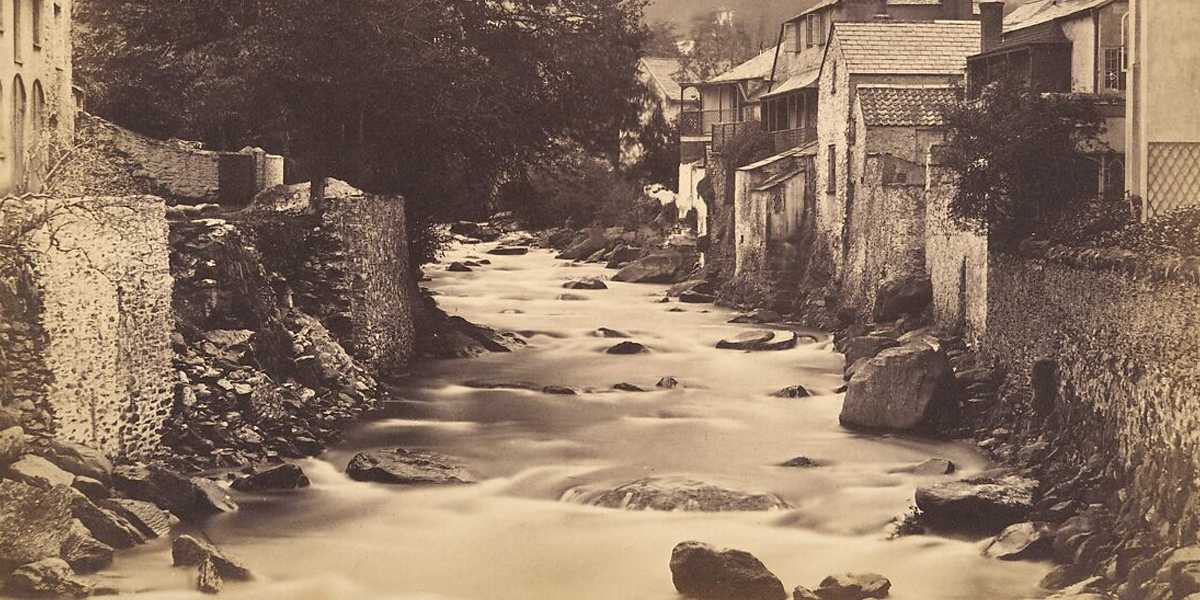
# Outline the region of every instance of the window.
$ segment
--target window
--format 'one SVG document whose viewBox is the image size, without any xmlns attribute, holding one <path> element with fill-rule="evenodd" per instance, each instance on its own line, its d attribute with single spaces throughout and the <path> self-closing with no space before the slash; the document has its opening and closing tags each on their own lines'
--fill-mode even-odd
<svg viewBox="0 0 1200 600">
<path fill-rule="evenodd" d="M 832 144 L 828 146 L 827 155 L 827 183 L 826 190 L 827 194 L 832 194 L 836 192 L 836 179 L 837 175 L 836 160 L 836 146 Z"/>
<path fill-rule="evenodd" d="M 34 26 L 34 50 L 42 50 L 42 0 L 34 0 L 34 17 L 32 17 L 31 21 Z"/>
<path fill-rule="evenodd" d="M 26 159 L 25 153 L 26 149 L 25 139 L 26 131 L 26 108 L 27 98 L 23 81 L 18 74 L 13 81 L 11 116 L 12 153 L 14 162 L 13 177 L 15 183 L 14 188 L 24 190 L 24 183 Z"/>
<path fill-rule="evenodd" d="M 835 59 L 831 61 L 831 95 L 835 95 L 837 93 L 838 75 L 838 61 Z"/>
<path fill-rule="evenodd" d="M 1123 48 L 1117 47 L 1115 48 L 1106 48 L 1104 51 L 1104 66 L 1102 87 L 1107 91 L 1124 91 L 1126 88 L 1126 72 L 1123 57 Z"/>
<path fill-rule="evenodd" d="M 792 35 L 795 52 L 801 52 L 803 47 L 803 39 L 804 29 L 799 21 L 791 24 L 792 29 L 791 33 Z"/>
<path fill-rule="evenodd" d="M 805 20 L 806 26 L 806 46 L 810 47 L 814 45 L 814 19 L 812 14 Z"/>
<path fill-rule="evenodd" d="M 21 63 L 23 59 L 22 18 L 22 4 L 21 0 L 13 0 L 12 36 L 14 52 L 14 62 Z"/>
<path fill-rule="evenodd" d="M 817 13 L 809 16 L 809 21 L 810 29 L 809 34 L 812 46 L 822 46 L 825 42 L 824 19 L 822 13 Z"/>
</svg>

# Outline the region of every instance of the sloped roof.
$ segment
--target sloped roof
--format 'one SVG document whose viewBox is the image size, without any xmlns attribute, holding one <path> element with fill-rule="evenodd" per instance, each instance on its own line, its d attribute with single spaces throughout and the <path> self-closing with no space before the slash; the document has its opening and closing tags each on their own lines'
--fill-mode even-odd
<svg viewBox="0 0 1200 600">
<path fill-rule="evenodd" d="M 769 93 L 763 95 L 764 98 L 780 95 L 789 92 L 808 87 L 812 87 L 818 80 L 820 72 L 819 68 L 815 68 L 807 71 L 792 75 L 778 86 L 774 87 Z"/>
<path fill-rule="evenodd" d="M 681 88 L 674 75 L 680 70 L 679 60 L 667 58 L 657 58 L 643 57 L 641 61 L 650 77 L 666 96 L 672 98 L 679 98 L 681 94 Z"/>
<path fill-rule="evenodd" d="M 1055 22 L 1048 22 L 1039 25 L 1021 29 L 1005 35 L 1002 43 L 994 48 L 980 54 L 979 56 L 989 56 L 1005 53 L 1013 49 L 1036 45 L 1058 45 L 1069 44 L 1070 40 L 1065 36 L 1060 25 Z"/>
<path fill-rule="evenodd" d="M 976 21 L 947 21 L 924 22 L 881 21 L 865 22 L 840 22 L 835 24 L 832 36 L 838 41 L 849 72 L 863 74 L 958 74 L 965 71 L 967 57 L 978 53 L 980 48 L 980 24 Z"/>
<path fill-rule="evenodd" d="M 904 126 L 943 126 L 942 107 L 959 99 L 958 89 L 948 86 L 932 86 L 872 85 L 862 84 L 857 89 L 866 125 L 873 126 L 899 127 Z"/>
<path fill-rule="evenodd" d="M 753 79 L 766 79 L 770 78 L 775 59 L 777 46 L 772 46 L 758 55 L 709 80 L 704 83 L 729 83 Z"/>
<path fill-rule="evenodd" d="M 1004 32 L 1008 32 L 1052 21 L 1109 4 L 1116 0 L 1029 0 L 1004 18 Z"/>
<path fill-rule="evenodd" d="M 844 0 L 820 0 L 813 6 L 786 20 L 790 22 L 827 7 L 841 3 Z M 891 6 L 912 5 L 941 5 L 946 0 L 887 0 L 887 5 Z M 984 0 L 973 0 L 973 13 L 980 14 L 981 10 L 980 5 Z"/>
</svg>

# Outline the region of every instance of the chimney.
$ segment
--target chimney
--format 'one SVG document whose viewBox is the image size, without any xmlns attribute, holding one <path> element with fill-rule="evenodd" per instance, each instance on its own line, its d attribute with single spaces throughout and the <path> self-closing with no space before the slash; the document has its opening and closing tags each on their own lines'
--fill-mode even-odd
<svg viewBox="0 0 1200 600">
<path fill-rule="evenodd" d="M 1002 38 L 1004 2 L 995 0 L 981 2 L 981 51 L 986 52 L 1000 45 Z"/>
</svg>

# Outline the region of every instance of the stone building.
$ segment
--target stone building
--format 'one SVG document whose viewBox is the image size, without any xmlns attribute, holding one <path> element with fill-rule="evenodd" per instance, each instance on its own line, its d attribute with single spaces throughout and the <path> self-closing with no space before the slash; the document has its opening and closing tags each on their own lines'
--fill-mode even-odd
<svg viewBox="0 0 1200 600">
<path fill-rule="evenodd" d="M 1129 193 L 1142 199 L 1142 214 L 1145 219 L 1176 208 L 1200 204 L 1200 108 L 1196 101 L 1196 93 L 1200 86 L 1200 46 L 1195 41 L 1200 38 L 1200 14 L 1193 0 L 1131 0 L 1130 17 L 1127 21 L 1128 104 L 1127 161 L 1126 170 Z"/>
<path fill-rule="evenodd" d="M 983 18 L 983 51 L 968 59 L 969 92 L 973 97 L 987 84 L 1008 73 L 1021 77 L 1037 92 L 1085 94 L 1094 100 L 1106 125 L 1097 142 L 1086 149 L 1096 165 L 1095 187 L 1087 192 L 1112 197 L 1123 197 L 1125 190 L 1125 113 L 1126 73 L 1123 22 L 1128 10 L 1128 0 L 1034 0 L 1019 7 L 1006 17 L 1001 16 L 1003 5 L 997 2 L 987 2 Z"/>
<path fill-rule="evenodd" d="M 967 56 L 977 53 L 980 47 L 980 27 L 978 22 L 964 21 L 904 22 L 882 20 L 871 22 L 853 22 L 835 23 L 822 66 L 819 85 L 818 151 L 815 158 L 816 184 L 816 224 L 821 243 L 834 261 L 835 275 L 843 275 L 850 248 L 848 233 L 856 197 L 864 180 L 864 162 L 855 163 L 851 158 L 866 147 L 865 134 L 857 131 L 853 115 L 859 89 L 862 85 L 952 86 L 962 84 Z M 916 141 L 921 132 L 913 130 L 914 157 L 924 156 Z M 932 143 L 936 139 L 922 139 L 921 144 Z"/>
<path fill-rule="evenodd" d="M 71 0 L 15 0 L 1 3 L 0 14 L 0 193 L 39 189 L 54 146 L 66 145 L 72 139 L 76 106 L 72 85 Z"/>
</svg>

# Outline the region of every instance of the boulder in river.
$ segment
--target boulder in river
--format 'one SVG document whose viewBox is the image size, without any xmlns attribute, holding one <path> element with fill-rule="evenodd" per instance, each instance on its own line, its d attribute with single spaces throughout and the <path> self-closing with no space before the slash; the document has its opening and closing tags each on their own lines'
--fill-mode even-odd
<svg viewBox="0 0 1200 600">
<path fill-rule="evenodd" d="M 879 430 L 899 430 L 932 429 L 952 415 L 957 407 L 957 387 L 950 364 L 944 355 L 923 344 L 891 348 L 883 351 L 855 373 L 848 385 L 839 421 L 845 426 Z"/>
<path fill-rule="evenodd" d="M 207 594 L 217 594 L 223 589 L 224 581 L 216 562 L 210 557 L 204 559 L 198 567 L 197 584 L 197 589 L 201 592 Z"/>
<path fill-rule="evenodd" d="M 583 301 L 589 299 L 585 296 L 576 294 L 565 293 L 560 295 L 556 298 L 561 301 Z"/>
<path fill-rule="evenodd" d="M 77 519 L 72 519 L 68 536 L 64 543 L 60 556 L 69 564 L 76 573 L 91 573 L 107 567 L 112 562 L 114 555 L 114 548 L 95 539 L 87 528 Z"/>
<path fill-rule="evenodd" d="M 616 281 L 638 283 L 675 283 L 688 274 L 692 269 L 694 258 L 678 250 L 671 249 L 652 252 L 644 256 L 624 267 L 615 274 L 612 279 Z"/>
<path fill-rule="evenodd" d="M 620 391 L 631 392 L 643 392 L 648 391 L 641 387 L 631 383 L 623 382 L 614 385 L 613 389 Z"/>
<path fill-rule="evenodd" d="M 399 448 L 360 452 L 352 458 L 345 470 L 353 480 L 408 485 L 451 484 L 475 483 L 473 479 L 456 458 L 432 452 Z"/>
<path fill-rule="evenodd" d="M 729 549 L 720 549 L 701 542 L 689 541 L 678 544 L 672 551 L 670 566 L 673 582 L 678 592 L 688 597 L 700 600 L 786 600 L 787 594 L 780 580 L 772 573 L 754 556 L 744 551 Z"/>
<path fill-rule="evenodd" d="M 648 352 L 648 349 L 643 345 L 637 342 L 629 341 L 624 341 L 610 347 L 605 351 L 607 354 L 620 355 L 630 355 Z"/>
<path fill-rule="evenodd" d="M 847 574 L 832 575 L 825 578 L 814 592 L 816 596 L 822 600 L 855 600 L 878 599 L 886 598 L 889 594 L 891 583 L 887 578 L 875 573 L 845 573 Z"/>
<path fill-rule="evenodd" d="M 712 295 L 689 290 L 684 292 L 679 295 L 679 301 L 684 303 L 701 304 L 708 303 L 710 304 L 716 301 L 716 297 Z"/>
<path fill-rule="evenodd" d="M 574 389 L 566 386 L 554 385 L 543 386 L 541 391 L 544 393 L 554 395 L 576 395 L 579 393 Z"/>
<path fill-rule="evenodd" d="M 772 397 L 781 398 L 802 398 L 811 396 L 811 392 L 802 385 L 797 384 L 780 390 L 771 394 Z"/>
<path fill-rule="evenodd" d="M 97 540 L 117 549 L 127 549 L 144 542 L 146 538 L 141 533 L 135 526 L 114 511 L 99 507 L 78 490 L 70 490 L 72 506 L 72 515 L 81 522 L 92 534 Z"/>
<path fill-rule="evenodd" d="M 68 488 L 58 487 L 47 490 L 37 488 L 14 480 L 0 480 L 0 571 L 7 571 L 24 564 L 59 555 L 69 534 L 71 518 L 71 495 Z"/>
<path fill-rule="evenodd" d="M 508 246 L 499 246 L 488 251 L 488 254 L 504 256 L 518 256 L 527 254 L 530 250 L 526 247 Z"/>
<path fill-rule="evenodd" d="M 793 468 L 812 468 L 821 466 L 822 462 L 803 456 L 799 456 L 779 464 L 778 466 Z"/>
<path fill-rule="evenodd" d="M 80 598 L 88 596 L 91 592 L 93 584 L 77 577 L 75 572 L 67 562 L 60 558 L 47 558 L 42 560 L 24 565 L 15 570 L 8 579 L 4 591 L 18 597 L 71 597 Z"/>
<path fill-rule="evenodd" d="M 450 264 L 446 270 L 450 272 L 471 272 L 472 268 L 461 262 L 450 262 Z"/>
<path fill-rule="evenodd" d="M 1033 508 L 1034 494 L 1038 486 L 1037 480 L 1015 475 L 998 477 L 984 477 L 918 487 L 915 496 L 916 503 L 921 512 L 919 521 L 934 528 L 972 533 L 995 533 L 1008 526 L 1023 520 Z"/>
<path fill-rule="evenodd" d="M 983 551 L 984 556 L 1004 560 L 1040 560 L 1051 557 L 1052 549 L 1052 529 L 1047 523 L 1037 522 L 1023 522 L 1006 527 Z"/>
<path fill-rule="evenodd" d="M 598 506 L 631 510 L 683 511 L 696 512 L 761 511 L 788 508 L 788 504 L 778 497 L 770 494 L 757 494 L 725 488 L 702 482 L 679 477 L 651 477 L 632 482 L 604 492 L 588 503 Z"/>
<path fill-rule="evenodd" d="M 663 377 L 657 382 L 656 387 L 664 389 L 674 389 L 683 387 L 682 383 L 675 377 L 667 375 Z"/>
<path fill-rule="evenodd" d="M 171 524 L 169 514 L 152 503 L 143 501 L 120 498 L 102 500 L 101 505 L 105 508 L 114 512 L 121 516 L 141 532 L 147 539 L 167 535 L 170 531 Z"/>
<path fill-rule="evenodd" d="M 775 332 L 768 330 L 751 330 L 720 340 L 715 346 L 720 349 L 749 350 L 756 350 L 761 348 L 770 342 L 775 338 Z"/>
<path fill-rule="evenodd" d="M 175 539 L 172 544 L 172 557 L 174 566 L 198 566 L 207 561 L 211 561 L 217 572 L 224 578 L 235 580 L 249 580 L 252 576 L 251 571 L 239 562 L 229 557 L 213 544 L 207 541 L 194 536 L 184 534 Z"/>
<path fill-rule="evenodd" d="M 210 515 L 234 510 L 238 507 L 229 499 L 227 494 L 213 481 L 199 477 L 189 478 L 174 472 L 157 463 L 145 465 L 124 465 L 115 469 L 113 474 L 114 486 L 128 497 L 153 503 L 169 511 L 184 520 L 191 520 Z"/>
<path fill-rule="evenodd" d="M 562 287 L 566 289 L 577 290 L 602 290 L 607 289 L 607 285 L 599 279 L 593 278 L 581 278 L 583 279 L 572 280 L 564 283 Z"/>
<path fill-rule="evenodd" d="M 287 490 L 310 486 L 310 481 L 299 466 L 287 463 L 266 468 L 236 479 L 231 485 L 232 488 L 241 491 L 250 491 Z"/>
<path fill-rule="evenodd" d="M 526 381 L 510 381 L 488 380 L 471 380 L 463 383 L 463 385 L 478 389 L 507 389 L 537 391 L 542 391 L 544 386 L 539 385 L 535 383 Z"/>
<path fill-rule="evenodd" d="M 956 470 L 956 465 L 950 460 L 939 458 L 932 458 L 912 466 L 908 471 L 914 474 L 921 475 L 944 475 L 952 473 Z"/>
<path fill-rule="evenodd" d="M 590 256 L 601 250 L 607 248 L 610 241 L 602 229 L 593 229 L 581 234 L 562 252 L 556 257 L 560 259 L 571 260 L 581 260 Z"/>
<path fill-rule="evenodd" d="M 757 309 L 747 313 L 739 315 L 728 321 L 729 323 L 738 324 L 759 324 L 776 323 L 782 321 L 782 316 L 777 312 L 766 309 Z"/>
<path fill-rule="evenodd" d="M 842 349 L 846 366 L 852 365 L 861 359 L 869 359 L 875 357 L 883 350 L 902 345 L 891 337 L 876 335 L 855 336 L 847 341 Z"/>
<path fill-rule="evenodd" d="M 931 280 L 928 276 L 910 276 L 884 282 L 877 290 L 875 304 L 872 316 L 874 321 L 878 323 L 894 320 L 904 315 L 918 315 L 927 308 L 932 301 L 933 291 Z"/>
<path fill-rule="evenodd" d="M 627 334 L 619 331 L 604 327 L 600 327 L 594 331 L 592 335 L 595 337 L 608 338 L 617 338 L 619 339 L 631 337 Z"/>
</svg>

